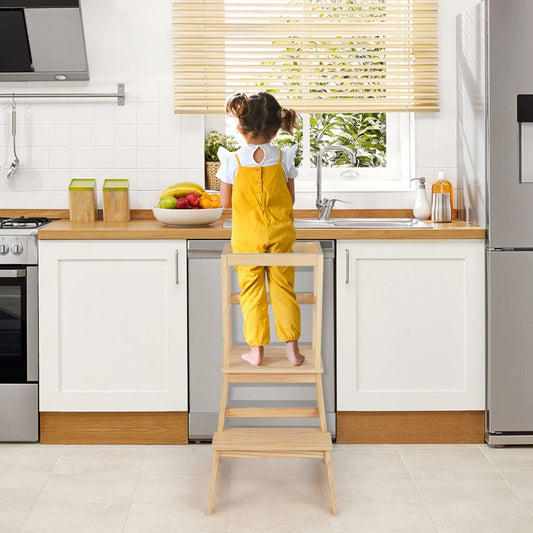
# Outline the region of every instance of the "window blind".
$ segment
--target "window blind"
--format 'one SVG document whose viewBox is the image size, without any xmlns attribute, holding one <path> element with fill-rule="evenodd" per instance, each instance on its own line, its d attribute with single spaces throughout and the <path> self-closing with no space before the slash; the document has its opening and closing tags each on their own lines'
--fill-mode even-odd
<svg viewBox="0 0 533 533">
<path fill-rule="evenodd" d="M 175 113 L 222 113 L 227 97 L 235 92 L 269 91 L 273 93 L 282 105 L 293 107 L 300 112 L 336 112 L 425 111 L 438 109 L 438 0 L 270 0 L 263 2 L 244 0 L 176 0 L 173 5 L 173 34 Z"/>
</svg>

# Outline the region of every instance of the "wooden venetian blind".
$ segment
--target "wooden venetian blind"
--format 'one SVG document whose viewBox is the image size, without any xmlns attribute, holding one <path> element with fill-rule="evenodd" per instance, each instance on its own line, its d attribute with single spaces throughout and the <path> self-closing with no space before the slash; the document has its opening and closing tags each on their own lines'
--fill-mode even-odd
<svg viewBox="0 0 533 533">
<path fill-rule="evenodd" d="M 227 97 L 235 92 L 271 91 L 283 105 L 290 106 L 301 112 L 363 112 L 438 110 L 438 57 L 437 32 L 438 0 L 269 0 L 264 2 L 248 0 L 176 0 L 173 9 L 173 27 L 175 102 L 175 113 L 222 113 Z"/>
</svg>

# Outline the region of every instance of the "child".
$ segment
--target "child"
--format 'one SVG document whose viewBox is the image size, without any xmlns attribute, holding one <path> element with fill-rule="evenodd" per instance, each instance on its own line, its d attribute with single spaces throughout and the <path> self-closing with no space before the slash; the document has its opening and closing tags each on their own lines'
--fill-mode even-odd
<svg viewBox="0 0 533 533">
<path fill-rule="evenodd" d="M 249 97 L 240 93 L 233 95 L 226 104 L 226 114 L 239 120 L 237 129 L 248 143 L 233 154 L 222 148 L 218 154 L 222 164 L 216 176 L 221 180 L 220 198 L 223 208 L 232 207 L 232 248 L 235 253 L 290 253 L 296 239 L 293 220 L 294 178 L 298 175 L 294 163 L 296 146 L 281 151 L 270 143 L 280 128 L 290 133 L 294 130 L 297 116 L 293 109 L 283 109 L 271 94 L 260 92 Z M 244 336 L 251 349 L 241 357 L 253 365 L 261 365 L 265 346 L 270 342 L 270 336 L 265 277 L 265 272 L 268 281 L 277 335 L 280 340 L 286 342 L 287 357 L 292 365 L 299 366 L 304 360 L 304 356 L 299 353 L 298 342 L 300 331 L 300 312 L 294 291 L 294 267 L 238 266 L 237 271 L 241 288 L 240 301 L 244 318 Z"/>
</svg>

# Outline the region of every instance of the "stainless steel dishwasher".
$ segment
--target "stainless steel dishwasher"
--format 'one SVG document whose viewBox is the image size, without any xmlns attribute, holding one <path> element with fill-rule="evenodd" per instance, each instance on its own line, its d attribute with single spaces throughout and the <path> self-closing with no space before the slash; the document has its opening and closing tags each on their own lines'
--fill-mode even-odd
<svg viewBox="0 0 533 533">
<path fill-rule="evenodd" d="M 221 366 L 222 362 L 221 293 L 221 253 L 226 240 L 188 240 L 189 376 L 189 439 L 195 441 L 210 440 L 217 426 L 222 380 Z M 335 312 L 335 240 L 320 240 L 324 256 L 324 278 L 322 335 L 323 385 L 328 430 L 335 436 L 335 340 L 334 336 Z M 272 407 L 279 406 L 307 407 L 316 405 L 316 395 L 312 384 L 236 384 L 231 385 L 228 406 Z M 292 425 L 311 426 L 315 420 L 307 419 L 228 419 L 226 425 L 258 425 L 273 426 Z M 301 305 L 301 320 L 302 330 L 300 345 L 311 344 L 312 326 L 312 305 Z M 312 269 L 308 267 L 296 267 L 295 292 L 312 292 Z M 232 306 L 232 332 L 235 344 L 246 344 L 242 332 L 243 321 L 240 306 Z M 275 334 L 272 313 L 269 305 L 271 329 L 271 344 L 281 344 Z M 232 292 L 239 292 L 237 273 L 232 271 Z"/>
</svg>

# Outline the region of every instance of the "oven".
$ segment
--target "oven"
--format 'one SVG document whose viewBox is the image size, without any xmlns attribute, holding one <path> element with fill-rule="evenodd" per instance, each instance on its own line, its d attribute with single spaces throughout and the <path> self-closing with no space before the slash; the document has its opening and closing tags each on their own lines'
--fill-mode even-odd
<svg viewBox="0 0 533 533">
<path fill-rule="evenodd" d="M 37 228 L 49 222 L 47 219 L 0 219 L 0 442 L 36 442 L 39 438 L 38 403 L 38 280 L 37 251 Z"/>
</svg>

